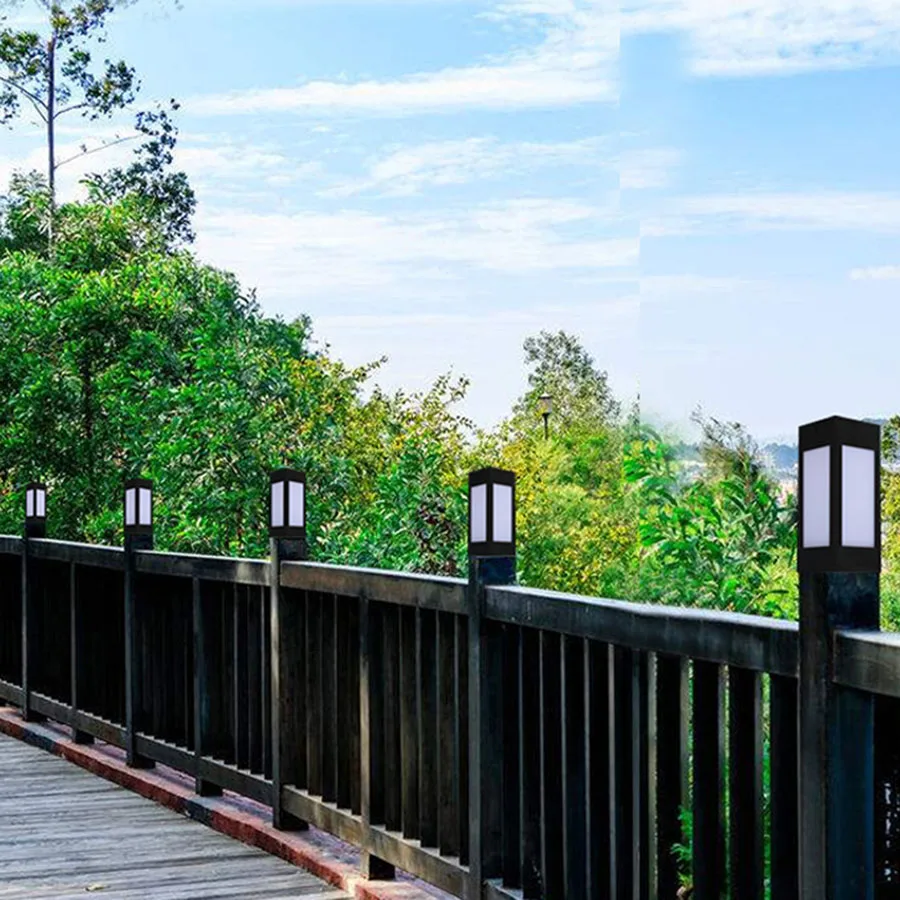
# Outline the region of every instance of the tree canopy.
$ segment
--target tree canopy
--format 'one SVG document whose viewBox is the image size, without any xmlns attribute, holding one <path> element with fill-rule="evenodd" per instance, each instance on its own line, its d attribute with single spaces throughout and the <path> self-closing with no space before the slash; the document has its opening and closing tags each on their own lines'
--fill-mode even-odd
<svg viewBox="0 0 900 900">
<path fill-rule="evenodd" d="M 159 103 L 154 111 L 141 111 L 136 116 L 135 134 L 107 141 L 90 151 L 83 143 L 78 154 L 59 160 L 56 151 L 56 129 L 59 118 L 75 112 L 90 121 L 109 116 L 132 105 L 141 87 L 134 68 L 122 60 L 105 59 L 99 68 L 95 63 L 92 44 L 105 42 L 108 18 L 117 11 L 134 4 L 137 0 L 34 0 L 45 17 L 46 33 L 4 25 L 8 18 L 0 14 L 0 124 L 9 126 L 27 111 L 35 113 L 46 134 L 47 165 L 44 182 L 33 182 L 31 188 L 43 187 L 45 197 L 34 225 L 53 244 L 56 204 L 56 176 L 58 169 L 82 156 L 143 135 L 146 139 L 136 152 L 139 158 L 129 166 L 89 177 L 94 199 L 122 199 L 128 192 L 139 191 L 164 224 L 169 242 L 193 239 L 189 223 L 196 201 L 183 173 L 168 173 L 177 132 L 166 108 Z M 20 7 L 22 0 L 5 0 L 0 9 Z M 169 109 L 178 110 L 178 104 L 172 98 Z"/>
</svg>

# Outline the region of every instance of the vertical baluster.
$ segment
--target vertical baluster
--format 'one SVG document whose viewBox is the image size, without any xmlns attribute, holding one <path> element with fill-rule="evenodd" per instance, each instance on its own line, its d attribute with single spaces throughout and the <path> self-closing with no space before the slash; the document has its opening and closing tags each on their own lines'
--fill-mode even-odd
<svg viewBox="0 0 900 900">
<path fill-rule="evenodd" d="M 355 705 L 353 701 L 354 696 L 358 697 L 358 685 L 353 678 L 353 664 L 359 653 L 353 639 L 350 616 L 353 599 L 346 597 L 335 597 L 336 606 L 337 650 L 336 656 L 337 664 L 336 710 L 338 719 L 337 728 L 337 804 L 339 808 L 350 809 L 352 805 L 353 781 L 357 777 L 352 768 L 355 742 L 353 727 Z"/>
<path fill-rule="evenodd" d="M 540 631 L 525 627 L 521 630 L 519 659 L 520 687 L 518 698 L 520 781 L 522 884 L 524 898 L 539 898 L 543 896 L 543 880 L 541 858 L 541 706 L 535 701 L 541 694 L 541 670 Z"/>
<path fill-rule="evenodd" d="M 418 738 L 419 744 L 419 794 L 421 818 L 420 832 L 422 845 L 426 847 L 438 847 L 438 746 L 437 733 L 439 710 L 437 694 L 438 671 L 437 640 L 437 613 L 432 610 L 422 610 L 419 619 L 420 636 L 418 641 L 420 710 Z"/>
<path fill-rule="evenodd" d="M 614 682 L 614 776 L 613 781 L 615 821 L 615 900 L 633 900 L 635 881 L 635 829 L 634 780 L 636 775 L 634 761 L 635 723 L 633 651 L 629 648 L 616 646 L 613 650 Z"/>
<path fill-rule="evenodd" d="M 348 639 L 346 653 L 350 675 L 351 693 L 347 701 L 351 711 L 351 719 L 348 731 L 350 738 L 350 793 L 351 811 L 355 814 L 361 814 L 362 749 L 361 720 L 360 614 L 360 601 L 356 598 L 345 598 L 348 605 Z"/>
<path fill-rule="evenodd" d="M 401 784 L 400 731 L 400 708 L 399 611 L 397 607 L 385 605 L 382 609 L 383 649 L 383 659 L 385 678 L 384 703 L 384 767 L 382 777 L 385 783 L 385 825 L 388 830 L 400 831 L 402 827 L 401 814 Z"/>
<path fill-rule="evenodd" d="M 565 897 L 586 897 L 587 846 L 586 825 L 586 786 L 585 729 L 586 725 L 585 700 L 584 639 L 572 637 L 563 637 L 562 693 L 563 733 L 563 795 L 565 807 L 563 825 Z"/>
<path fill-rule="evenodd" d="M 211 682 L 210 676 L 211 648 L 210 618 L 204 596 L 203 585 L 199 578 L 193 577 L 192 582 L 193 636 L 194 652 L 194 754 L 197 774 L 195 778 L 195 792 L 202 796 L 215 796 L 221 794 L 221 788 L 200 776 L 201 761 L 208 755 L 207 746 L 212 721 Z"/>
<path fill-rule="evenodd" d="M 453 614 L 440 612 L 438 616 L 438 651 L 439 807 L 439 849 L 444 856 L 459 856 L 458 784 L 458 765 L 459 751 L 456 715 L 456 630 Z"/>
<path fill-rule="evenodd" d="M 322 595 L 310 591 L 308 595 L 306 632 L 307 648 L 305 657 L 307 693 L 307 719 L 306 736 L 307 770 L 310 793 L 318 796 L 322 795 L 323 775 L 322 744 L 322 668 L 323 664 L 322 645 Z"/>
<path fill-rule="evenodd" d="M 325 801 L 332 802 L 336 800 L 338 740 L 336 695 L 337 689 L 337 653 L 335 597 L 331 594 L 322 594 L 321 598 L 322 618 L 322 743 L 322 796 Z"/>
<path fill-rule="evenodd" d="M 502 864 L 503 882 L 506 887 L 521 888 L 522 883 L 521 864 L 520 767 L 519 740 L 520 691 L 519 687 L 520 661 L 520 629 L 512 625 L 503 627 L 503 778 L 502 789 L 503 805 Z"/>
<path fill-rule="evenodd" d="M 69 566 L 70 631 L 71 701 L 73 717 L 81 710 L 81 694 L 85 681 L 85 660 L 84 635 L 85 621 L 79 591 L 81 570 L 73 561 Z M 78 744 L 91 744 L 95 741 L 91 735 L 72 726 L 72 740 Z"/>
<path fill-rule="evenodd" d="M 234 706 L 235 687 L 234 682 L 234 585 L 223 582 L 219 587 L 219 641 L 221 649 L 219 658 L 221 670 L 220 680 L 221 692 L 222 733 L 219 739 L 219 750 L 224 761 L 234 766 L 236 760 L 234 750 L 234 735 L 237 725 Z"/>
<path fill-rule="evenodd" d="M 180 639 L 175 651 L 180 647 L 180 661 L 184 719 L 182 729 L 185 738 L 185 745 L 190 749 L 194 750 L 193 739 L 194 701 L 193 678 L 194 654 L 192 616 L 192 603 L 188 591 L 192 589 L 190 582 L 180 579 L 181 589 L 172 589 L 172 602 L 171 611 L 173 626 Z"/>
<path fill-rule="evenodd" d="M 364 829 L 368 830 L 370 825 L 384 823 L 384 787 L 383 783 L 384 757 L 383 723 L 384 707 L 384 682 L 382 661 L 383 649 L 381 618 L 377 605 L 370 602 L 364 595 L 359 598 L 360 668 L 361 794 L 361 816 Z M 369 843 L 369 834 L 366 830 L 360 864 L 363 876 L 370 879 L 394 878 L 394 867 L 372 853 Z"/>
<path fill-rule="evenodd" d="M 772 675 L 770 679 L 770 782 L 771 900 L 797 900 L 799 887 L 798 876 L 798 680 L 792 677 Z"/>
<path fill-rule="evenodd" d="M 724 794 L 723 787 L 724 765 L 724 709 L 723 670 L 718 664 L 702 661 L 693 661 L 693 731 L 694 735 L 693 760 L 693 875 L 696 900 L 719 900 L 726 889 Z"/>
<path fill-rule="evenodd" d="M 672 851 L 673 846 L 683 842 L 680 811 L 687 807 L 689 794 L 688 776 L 689 772 L 688 728 L 689 722 L 689 686 L 687 660 L 682 657 L 660 654 L 657 658 L 657 740 L 658 892 L 660 898 L 676 897 L 680 882 L 677 862 Z"/>
<path fill-rule="evenodd" d="M 468 865 L 470 848 L 469 783 L 469 693 L 468 678 L 469 668 L 468 655 L 469 649 L 468 622 L 466 617 L 459 615 L 453 616 L 456 627 L 456 708 L 458 759 L 457 796 L 460 837 L 459 842 L 459 856 L 461 864 Z"/>
<path fill-rule="evenodd" d="M 272 744 L 271 699 L 271 658 L 270 654 L 271 640 L 271 605 L 268 591 L 261 587 L 256 589 L 260 600 L 259 605 L 260 610 L 261 674 L 261 690 L 262 772 L 266 778 L 271 778 L 272 770 Z"/>
<path fill-rule="evenodd" d="M 763 783 L 762 684 L 759 674 L 753 671 L 730 667 L 729 672 L 729 766 L 730 791 L 729 800 L 731 900 L 762 900 L 764 889 L 763 800 Z"/>
<path fill-rule="evenodd" d="M 248 765 L 247 740 L 248 721 L 247 716 L 247 680 L 246 676 L 247 656 L 246 623 L 246 594 L 247 588 L 243 585 L 236 583 L 232 587 L 233 593 L 232 616 L 234 662 L 233 667 L 234 739 L 234 749 L 235 763 L 238 768 L 246 769 Z"/>
<path fill-rule="evenodd" d="M 400 644 L 399 649 L 400 739 L 401 805 L 402 830 L 405 838 L 416 839 L 420 837 L 418 779 L 419 758 L 417 745 L 418 719 L 417 685 L 419 681 L 417 666 L 417 610 L 413 608 L 399 607 Z"/>
<path fill-rule="evenodd" d="M 614 792 L 611 778 L 613 761 L 614 731 L 612 727 L 614 710 L 613 697 L 614 678 L 610 645 L 589 641 L 586 648 L 587 683 L 586 690 L 587 721 L 585 735 L 588 758 L 586 795 L 588 799 L 587 824 L 589 850 L 587 854 L 588 880 L 586 895 L 590 900 L 604 900 L 615 895 L 615 882 L 613 876 L 613 855 L 616 844 L 616 817 L 613 812 Z"/>
<path fill-rule="evenodd" d="M 633 651 L 633 667 L 635 688 L 633 717 L 636 724 L 636 738 L 633 750 L 634 763 L 635 831 L 634 839 L 635 853 L 634 867 L 639 897 L 643 900 L 656 900 L 656 858 L 657 854 L 656 835 L 656 711 L 655 658 L 652 654 L 641 651 Z"/>
<path fill-rule="evenodd" d="M 261 639 L 260 630 L 261 614 L 259 608 L 260 595 L 251 588 L 248 592 L 247 625 L 247 650 L 249 695 L 248 702 L 249 739 L 248 744 L 249 767 L 252 772 L 260 773 L 263 769 L 261 727 L 262 674 L 261 657 Z"/>
<path fill-rule="evenodd" d="M 563 844 L 562 720 L 561 699 L 561 683 L 562 661 L 560 644 L 562 636 L 542 630 L 541 635 L 541 679 L 540 702 L 541 733 L 542 865 L 545 899 L 552 900 L 564 897 Z"/>
</svg>

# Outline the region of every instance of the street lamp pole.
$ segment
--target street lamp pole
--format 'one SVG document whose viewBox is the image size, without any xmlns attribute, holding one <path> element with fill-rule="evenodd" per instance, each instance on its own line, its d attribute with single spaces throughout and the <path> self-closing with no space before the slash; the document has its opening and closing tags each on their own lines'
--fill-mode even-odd
<svg viewBox="0 0 900 900">
<path fill-rule="evenodd" d="M 544 433 L 545 441 L 549 436 L 549 429 L 548 425 L 549 417 L 552 411 L 552 398 L 549 394 L 545 393 L 541 395 L 540 400 L 542 414 L 544 427 Z"/>
</svg>

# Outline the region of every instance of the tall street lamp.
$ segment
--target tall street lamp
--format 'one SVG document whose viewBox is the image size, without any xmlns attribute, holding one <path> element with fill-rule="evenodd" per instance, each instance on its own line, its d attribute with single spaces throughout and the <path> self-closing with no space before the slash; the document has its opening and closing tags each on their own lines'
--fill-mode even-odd
<svg viewBox="0 0 900 900">
<path fill-rule="evenodd" d="M 539 397 L 544 426 L 544 436 L 546 440 L 549 436 L 548 423 L 549 417 L 552 411 L 552 397 L 548 393 L 544 393 Z"/>
</svg>

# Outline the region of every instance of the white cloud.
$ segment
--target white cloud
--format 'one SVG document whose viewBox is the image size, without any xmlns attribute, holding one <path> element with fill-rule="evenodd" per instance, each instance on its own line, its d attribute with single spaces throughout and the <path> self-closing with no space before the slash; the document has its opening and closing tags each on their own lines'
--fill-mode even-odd
<svg viewBox="0 0 900 900">
<path fill-rule="evenodd" d="M 564 313 L 569 320 L 590 316 L 596 325 L 601 318 L 608 326 L 619 320 L 633 321 L 639 313 L 640 299 L 634 296 L 626 296 L 584 304 L 557 306 L 538 304 L 522 308 L 488 311 L 452 313 L 368 314 L 327 315 L 316 317 L 316 325 L 329 329 L 380 330 L 392 330 L 398 328 L 459 328 L 472 326 L 484 329 L 498 326 L 527 325 L 536 328 L 546 325 L 548 314 Z"/>
<path fill-rule="evenodd" d="M 900 232 L 900 193 L 822 191 L 813 193 L 792 193 L 724 194 L 686 197 L 673 200 L 661 215 L 645 219 L 641 225 L 641 236 L 650 237 L 711 233 L 777 230 L 808 231 L 865 231 L 890 234 Z"/>
<path fill-rule="evenodd" d="M 624 31 L 641 32 L 679 30 L 687 33 L 691 47 L 690 66 L 695 75 L 749 75 L 853 67 L 900 59 L 900 2 L 896 0 L 733 0 L 624 0 L 622 7 L 622 26 Z"/>
<path fill-rule="evenodd" d="M 232 115 L 262 113 L 288 113 L 318 116 L 341 115 L 376 115 L 401 116 L 472 109 L 505 110 L 564 107 L 587 102 L 615 102 L 618 98 L 617 67 L 621 37 L 631 34 L 655 32 L 685 32 L 689 48 L 688 66 L 694 74 L 722 76 L 776 74 L 881 64 L 900 61 L 900 0 L 629 0 L 502 0 L 480 15 L 531 28 L 526 33 L 541 36 L 536 46 L 518 46 L 506 54 L 468 64 L 391 79 L 319 79 L 293 87 L 276 87 L 196 96 L 185 101 L 186 110 L 201 115 Z"/>
<path fill-rule="evenodd" d="M 779 74 L 813 70 L 856 67 L 900 60 L 900 0 L 622 0 L 615 15 L 604 0 L 504 0 L 497 9 L 508 17 L 550 16 L 555 17 L 596 16 L 605 18 L 606 27 L 620 31 L 623 36 L 638 33 L 681 32 L 687 36 L 689 49 L 688 65 L 694 74 L 728 76 Z"/>
<path fill-rule="evenodd" d="M 289 113 L 318 115 L 351 114 L 399 116 L 472 109 L 505 110 L 560 107 L 585 102 L 616 101 L 617 91 L 614 69 L 619 45 L 617 24 L 601 17 L 601 8 L 610 7 L 611 0 L 590 0 L 587 5 L 563 4 L 542 24 L 540 41 L 536 46 L 520 47 L 477 63 L 412 74 L 391 80 L 317 80 L 295 87 L 276 87 L 190 97 L 184 103 L 185 110 L 196 115 L 231 115 L 261 113 Z"/>
<path fill-rule="evenodd" d="M 604 139 L 592 138 L 567 142 L 502 142 L 493 137 L 472 138 L 462 140 L 431 142 L 394 149 L 383 156 L 370 160 L 366 177 L 348 181 L 323 191 L 324 196 L 349 196 L 369 191 L 391 196 L 408 196 L 420 193 L 426 187 L 469 183 L 475 180 L 522 174 L 547 166 L 610 164 L 609 158 L 601 153 Z"/>
<path fill-rule="evenodd" d="M 887 265 L 883 266 L 860 268 L 856 268 L 850 271 L 851 280 L 900 280 L 900 265 Z"/>
<path fill-rule="evenodd" d="M 608 225 L 604 211 L 575 201 L 555 200 L 531 200 L 481 206 L 469 211 L 446 211 L 442 213 L 379 215 L 351 210 L 330 214 L 309 212 L 295 215 L 259 214 L 248 211 L 202 210 L 197 216 L 197 251 L 203 258 L 237 272 L 240 277 L 272 296 L 326 294 L 372 288 L 405 285 L 423 297 L 433 284 L 450 276 L 462 278 L 471 270 L 509 275 L 635 266 L 638 259 L 638 241 L 630 238 L 574 238 L 559 231 L 563 226 L 580 225 L 583 230 Z M 442 277 L 432 278 L 435 268 Z"/>
<path fill-rule="evenodd" d="M 634 151 L 624 154 L 620 162 L 620 187 L 624 190 L 628 189 L 633 190 L 659 188 L 667 186 L 670 179 L 671 170 L 677 166 L 681 158 L 681 154 L 675 150 L 663 148 L 656 148 Z"/>
</svg>

